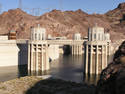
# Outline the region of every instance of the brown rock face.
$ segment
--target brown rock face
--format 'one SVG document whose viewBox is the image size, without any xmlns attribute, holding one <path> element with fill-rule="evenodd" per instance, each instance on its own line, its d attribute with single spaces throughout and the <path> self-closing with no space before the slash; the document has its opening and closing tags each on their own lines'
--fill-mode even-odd
<svg viewBox="0 0 125 94">
<path fill-rule="evenodd" d="M 5 34 L 9 33 L 10 29 L 11 30 L 17 31 L 17 38 L 29 38 L 27 37 L 29 34 L 29 30 L 32 25 L 34 25 L 34 22 L 33 22 L 35 19 L 36 18 L 32 16 L 27 14 L 19 9 L 15 9 L 17 10 L 9 10 L 8 12 L 4 12 L 4 13 L 0 15 L 0 34 Z"/>
<path fill-rule="evenodd" d="M 118 8 L 122 9 L 125 8 L 125 3 L 120 3 L 118 6 Z"/>
<path fill-rule="evenodd" d="M 53 36 L 65 36 L 69 38 L 72 38 L 72 35 L 77 32 L 79 32 L 83 35 L 81 36 L 84 37 L 86 36 L 88 31 L 88 27 L 91 27 L 98 23 L 98 25 L 104 27 L 106 32 L 109 32 L 111 35 L 111 39 L 114 40 L 125 38 L 124 34 L 125 28 L 125 3 L 121 3 L 117 8 L 108 12 L 104 14 L 94 14 L 90 15 L 86 13 L 79 9 L 80 10 L 74 11 L 65 11 L 63 12 L 59 10 L 52 10 L 51 12 L 43 14 L 43 15 L 38 17 L 30 15 L 26 13 L 19 9 L 11 10 L 7 11 L 9 12 L 4 12 L 4 13 L 0 15 L 0 34 L 5 34 L 9 32 L 10 30 L 14 30 L 17 31 L 17 38 L 20 39 L 25 39 L 30 37 L 30 28 L 36 26 L 40 23 L 41 27 L 46 28 L 47 32 L 47 34 L 51 34 Z M 119 37 L 116 36 L 120 35 L 119 36 Z"/>
<path fill-rule="evenodd" d="M 124 41 L 116 52 L 114 56 L 113 62 L 110 64 L 109 64 L 107 68 L 103 70 L 101 74 L 100 79 L 98 82 L 97 87 L 97 94 L 125 94 L 125 83 L 124 85 L 125 81 L 125 41 Z"/>
</svg>

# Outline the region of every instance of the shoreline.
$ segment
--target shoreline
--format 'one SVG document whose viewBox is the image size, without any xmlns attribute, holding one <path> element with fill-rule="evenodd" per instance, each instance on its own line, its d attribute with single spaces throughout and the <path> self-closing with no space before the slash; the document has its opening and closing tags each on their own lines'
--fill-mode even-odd
<svg viewBox="0 0 125 94">
<path fill-rule="evenodd" d="M 43 77 L 41 76 L 36 77 L 34 76 L 29 76 L 17 78 L 9 81 L 1 82 L 0 83 L 0 94 L 35 94 L 40 90 L 45 94 L 55 94 L 55 92 L 60 93 L 66 92 L 64 93 L 66 94 L 70 94 L 68 93 L 75 94 L 94 94 L 95 90 L 96 87 L 93 85 L 88 85 L 85 83 L 79 83 L 68 81 L 63 80 L 55 78 L 51 78 L 49 77 L 51 76 L 47 75 Z M 44 79 L 44 77 L 47 77 L 47 79 Z"/>
</svg>

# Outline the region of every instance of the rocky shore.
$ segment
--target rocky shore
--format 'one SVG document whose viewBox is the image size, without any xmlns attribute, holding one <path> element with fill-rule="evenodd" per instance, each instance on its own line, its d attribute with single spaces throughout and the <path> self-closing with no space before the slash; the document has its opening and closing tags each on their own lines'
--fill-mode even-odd
<svg viewBox="0 0 125 94">
<path fill-rule="evenodd" d="M 12 80 L 4 82 L 0 82 L 0 94 L 94 94 L 95 92 L 95 86 L 93 85 L 90 86 L 86 84 L 77 83 L 68 81 L 65 81 L 63 80 L 50 78 L 45 80 L 40 77 L 41 78 L 37 77 L 31 76 L 27 76 L 25 77 L 19 78 Z"/>
</svg>

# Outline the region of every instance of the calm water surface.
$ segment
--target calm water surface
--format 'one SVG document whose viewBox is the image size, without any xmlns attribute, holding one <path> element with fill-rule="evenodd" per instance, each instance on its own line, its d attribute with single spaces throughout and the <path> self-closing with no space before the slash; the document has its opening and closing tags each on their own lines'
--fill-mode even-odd
<svg viewBox="0 0 125 94">
<path fill-rule="evenodd" d="M 50 63 L 50 67 L 51 67 L 49 74 L 53 77 L 55 77 L 61 79 L 70 81 L 79 82 L 81 83 L 82 82 L 95 83 L 97 79 L 100 76 L 93 76 L 93 75 L 89 77 L 87 75 L 86 78 L 83 74 L 84 66 L 84 57 L 83 55 L 79 56 L 65 55 L 60 55 L 60 58 L 59 59 L 54 61 Z M 23 70 L 19 73 L 18 71 L 18 67 L 16 66 L 12 67 L 0 67 L 0 81 L 5 81 L 10 80 L 16 78 L 20 76 L 23 76 L 27 74 L 24 74 L 24 70 L 22 69 L 26 68 L 26 66 L 22 66 L 19 68 Z"/>
<path fill-rule="evenodd" d="M 55 61 L 54 60 L 51 64 L 51 69 L 50 73 L 53 77 L 60 78 L 66 80 L 68 80 L 78 82 L 83 82 L 83 72 L 84 68 L 83 70 L 84 66 L 83 59 L 83 55 L 81 56 L 71 56 L 73 55 L 65 56 L 61 55 L 59 59 Z"/>
</svg>

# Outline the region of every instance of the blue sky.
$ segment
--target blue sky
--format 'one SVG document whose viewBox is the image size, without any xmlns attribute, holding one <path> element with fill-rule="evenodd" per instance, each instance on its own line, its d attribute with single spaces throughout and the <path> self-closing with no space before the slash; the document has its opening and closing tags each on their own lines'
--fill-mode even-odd
<svg viewBox="0 0 125 94">
<path fill-rule="evenodd" d="M 81 9 L 86 12 L 89 13 L 104 13 L 117 7 L 119 3 L 124 2 L 125 2 L 125 0 L 22 0 L 23 8 L 41 8 L 43 12 L 47 12 L 48 11 L 47 8 L 50 8 L 50 10 L 53 9 L 62 9 L 63 11 L 68 10 L 74 10 Z M 0 2 L 2 5 L 2 11 L 7 11 L 9 9 L 17 8 L 18 6 L 18 1 L 20 0 L 0 0 Z M 61 2 L 63 3 L 60 3 Z"/>
</svg>

